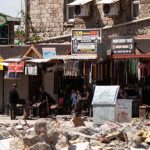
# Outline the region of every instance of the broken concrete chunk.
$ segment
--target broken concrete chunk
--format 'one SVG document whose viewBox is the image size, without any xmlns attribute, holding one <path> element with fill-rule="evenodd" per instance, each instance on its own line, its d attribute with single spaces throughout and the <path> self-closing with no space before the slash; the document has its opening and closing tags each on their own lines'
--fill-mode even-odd
<svg viewBox="0 0 150 150">
<path fill-rule="evenodd" d="M 37 135 L 40 135 L 41 133 L 45 133 L 46 135 L 47 131 L 47 122 L 42 120 L 37 121 L 34 125 L 34 129 Z"/>
<path fill-rule="evenodd" d="M 45 143 L 38 143 L 34 145 L 29 148 L 29 150 L 52 150 L 50 145 L 49 145 Z"/>
</svg>

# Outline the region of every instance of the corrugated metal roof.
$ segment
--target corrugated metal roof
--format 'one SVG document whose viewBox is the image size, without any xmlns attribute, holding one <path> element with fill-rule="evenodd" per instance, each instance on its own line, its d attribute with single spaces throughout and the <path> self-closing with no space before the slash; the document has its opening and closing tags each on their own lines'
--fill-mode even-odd
<svg viewBox="0 0 150 150">
<path fill-rule="evenodd" d="M 26 60 L 26 62 L 37 63 L 45 63 L 51 60 L 49 59 L 33 59 L 29 60 Z"/>
<path fill-rule="evenodd" d="M 96 59 L 97 58 L 97 54 L 79 54 L 75 55 L 57 55 L 51 58 L 54 59 L 60 59 L 65 60 L 70 59 L 71 60 L 72 59 L 83 60 Z"/>
<path fill-rule="evenodd" d="M 79 55 L 57 55 L 52 57 L 48 59 L 34 59 L 26 60 L 26 62 L 33 63 L 46 63 L 51 61 L 52 60 L 95 60 L 97 58 L 97 54 L 79 54 L 81 55 L 77 54 Z"/>
<path fill-rule="evenodd" d="M 23 60 L 20 58 L 9 58 L 7 59 L 6 59 L 2 62 L 9 62 L 7 63 L 16 62 L 21 62 Z"/>
</svg>

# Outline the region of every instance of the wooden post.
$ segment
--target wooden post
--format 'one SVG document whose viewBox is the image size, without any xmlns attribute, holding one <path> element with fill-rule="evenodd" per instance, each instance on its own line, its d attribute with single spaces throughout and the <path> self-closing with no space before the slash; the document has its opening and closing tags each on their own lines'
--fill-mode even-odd
<svg viewBox="0 0 150 150">
<path fill-rule="evenodd" d="M 48 97 L 46 96 L 47 108 L 47 113 L 48 113 L 47 117 L 49 117 L 49 108 L 50 110 L 49 105 Z"/>
</svg>

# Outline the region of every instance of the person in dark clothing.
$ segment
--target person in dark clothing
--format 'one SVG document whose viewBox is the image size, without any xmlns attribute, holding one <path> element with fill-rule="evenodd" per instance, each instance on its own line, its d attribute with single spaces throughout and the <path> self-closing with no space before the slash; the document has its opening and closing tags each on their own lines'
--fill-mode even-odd
<svg viewBox="0 0 150 150">
<path fill-rule="evenodd" d="M 16 108 L 17 110 L 16 106 L 19 100 L 19 96 L 17 90 L 16 89 L 17 85 L 15 84 L 13 84 L 13 88 L 9 91 L 9 101 L 10 107 L 11 119 L 16 119 Z"/>
<path fill-rule="evenodd" d="M 39 116 L 45 115 L 49 115 L 49 108 L 50 104 L 53 104 L 54 103 L 53 99 L 44 89 L 44 87 L 40 87 L 39 90 L 39 95 L 38 102 L 42 103 L 41 104 L 39 107 Z"/>
<path fill-rule="evenodd" d="M 84 110 L 84 111 L 90 107 L 91 105 L 92 99 L 92 95 L 93 97 L 92 91 L 88 86 L 84 84 L 83 87 L 83 93 L 81 94 L 81 98 L 79 99 L 77 104 L 76 109 L 75 111 L 79 113 L 80 115 L 83 110 Z"/>
</svg>

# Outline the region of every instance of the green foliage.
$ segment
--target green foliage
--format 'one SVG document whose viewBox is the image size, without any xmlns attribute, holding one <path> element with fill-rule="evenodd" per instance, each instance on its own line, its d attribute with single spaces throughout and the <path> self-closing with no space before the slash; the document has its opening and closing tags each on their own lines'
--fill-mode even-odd
<svg viewBox="0 0 150 150">
<path fill-rule="evenodd" d="M 15 32 L 15 35 L 18 36 L 24 36 L 25 38 L 25 31 L 21 29 L 17 29 Z"/>
<path fill-rule="evenodd" d="M 39 36 L 35 34 L 33 34 L 29 39 L 29 41 L 36 42 L 37 42 L 43 39 Z"/>
</svg>

